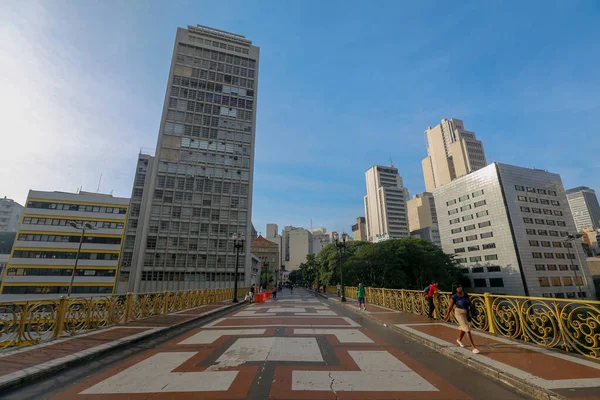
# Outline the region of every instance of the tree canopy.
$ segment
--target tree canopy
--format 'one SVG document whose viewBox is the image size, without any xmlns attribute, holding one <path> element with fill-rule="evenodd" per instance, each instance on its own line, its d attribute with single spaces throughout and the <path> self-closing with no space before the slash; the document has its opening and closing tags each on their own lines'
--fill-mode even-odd
<svg viewBox="0 0 600 400">
<path fill-rule="evenodd" d="M 438 280 L 441 289 L 449 290 L 453 282 L 462 280 L 460 270 L 452 255 L 447 255 L 439 248 L 427 240 L 412 238 L 406 238 L 373 243 L 358 241 L 347 242 L 342 254 L 343 264 L 343 279 L 345 285 L 354 286 L 361 282 L 366 286 L 386 288 L 423 289 L 433 280 Z M 340 251 L 333 243 L 322 249 L 317 255 L 308 255 L 306 262 L 300 266 L 301 280 L 306 283 L 322 282 L 328 285 L 337 285 L 340 281 Z"/>
</svg>

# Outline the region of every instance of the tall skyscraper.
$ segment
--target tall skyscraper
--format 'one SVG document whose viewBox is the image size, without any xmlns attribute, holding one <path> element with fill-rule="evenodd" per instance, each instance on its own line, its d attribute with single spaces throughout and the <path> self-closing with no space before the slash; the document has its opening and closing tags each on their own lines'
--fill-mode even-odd
<svg viewBox="0 0 600 400">
<path fill-rule="evenodd" d="M 18 228 L 20 220 L 21 215 L 23 211 L 24 207 L 14 201 L 5 197 L 0 200 L 0 232 L 16 232 Z"/>
<path fill-rule="evenodd" d="M 584 186 L 580 186 L 566 191 L 569 204 L 572 212 L 576 227 L 578 232 L 582 232 L 583 228 L 590 227 L 594 229 L 600 228 L 600 206 L 594 190 Z"/>
<path fill-rule="evenodd" d="M 154 159 L 149 161 L 150 167 L 136 177 L 136 183 L 143 182 L 143 187 L 134 186 L 134 195 L 142 195 L 137 218 L 137 226 L 128 226 L 127 235 L 134 242 L 129 265 L 122 265 L 123 280 L 128 279 L 127 291 L 180 290 L 211 287 L 233 287 L 236 255 L 231 235 L 244 234 L 246 241 L 240 259 L 239 284 L 249 283 L 251 272 L 250 242 L 252 231 L 251 217 L 254 156 L 257 84 L 259 61 L 259 48 L 241 35 L 199 25 L 177 30 L 162 116 Z"/>
<path fill-rule="evenodd" d="M 1 284 L 1 300 L 34 299 L 54 298 L 67 293 L 81 240 L 81 250 L 77 262 L 77 268 L 72 291 L 73 295 L 82 296 L 109 294 L 114 292 L 118 268 L 130 199 L 114 197 L 110 195 L 84 192 L 74 193 L 33 191 L 29 193 L 23 216 Z M 81 226 L 89 225 L 82 240 Z"/>
<path fill-rule="evenodd" d="M 377 241 L 389 239 L 405 238 L 409 236 L 406 202 L 408 198 L 408 190 L 404 188 L 402 179 L 398 172 L 398 169 L 392 166 L 381 166 L 377 165 L 369 169 L 366 173 L 366 182 L 367 194 L 364 198 L 365 213 L 367 236 L 368 241 Z"/>
<path fill-rule="evenodd" d="M 412 237 L 417 237 L 428 240 L 441 247 L 438 225 L 437 216 L 433 194 L 425 191 L 424 193 L 413 195 L 413 198 L 407 201 L 408 219 L 409 227 Z"/>
<path fill-rule="evenodd" d="M 442 119 L 441 123 L 433 128 L 429 127 L 425 132 L 428 156 L 421 161 L 424 175 L 426 190 L 431 193 L 437 188 L 471 172 L 487 166 L 482 142 L 476 139 L 475 133 L 464 129 L 463 121 L 456 119 Z"/>
<path fill-rule="evenodd" d="M 560 175 L 540 170 L 497 163 L 493 163 L 436 189 L 434 195 L 444 253 L 453 254 L 467 276 L 475 292 L 487 292 L 499 294 L 526 295 L 540 297 L 573 298 L 578 297 L 595 298 L 595 290 L 580 241 L 568 238 L 576 230 Z"/>
</svg>

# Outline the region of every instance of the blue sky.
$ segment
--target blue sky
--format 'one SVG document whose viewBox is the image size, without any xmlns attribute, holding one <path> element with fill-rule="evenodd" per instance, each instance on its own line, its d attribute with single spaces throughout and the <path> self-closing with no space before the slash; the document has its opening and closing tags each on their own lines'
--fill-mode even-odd
<svg viewBox="0 0 600 400">
<path fill-rule="evenodd" d="M 600 190 L 599 126 L 600 106 L 600 3 L 594 1 L 378 2 L 334 1 L 61 1 L 48 2 L 4 2 L 0 7 L 0 99 L 1 141 L 0 193 L 23 203 L 29 189 L 75 191 L 79 186 L 95 192 L 102 172 L 100 191 L 128 197 L 139 147 L 155 148 L 176 26 L 203 24 L 242 34 L 262 48 L 259 78 L 253 221 L 259 232 L 267 222 L 308 227 L 310 221 L 329 230 L 348 231 L 356 216 L 363 215 L 364 173 L 373 164 L 387 164 L 391 155 L 411 194 L 424 191 L 420 160 L 426 155 L 423 130 L 445 118 L 459 118 L 483 141 L 488 160 L 546 169 L 561 174 L 566 187 L 585 185 Z"/>
</svg>

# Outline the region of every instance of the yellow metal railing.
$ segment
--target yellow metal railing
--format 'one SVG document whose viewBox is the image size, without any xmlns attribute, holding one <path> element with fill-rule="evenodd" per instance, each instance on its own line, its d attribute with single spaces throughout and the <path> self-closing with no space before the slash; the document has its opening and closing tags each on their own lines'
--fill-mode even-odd
<svg viewBox="0 0 600 400">
<path fill-rule="evenodd" d="M 576 352 L 591 358 L 600 359 L 600 301 L 498 295 L 487 294 L 468 294 L 478 311 L 478 315 L 471 320 L 471 327 L 498 335 L 527 342 L 546 347 L 558 348 L 571 352 Z M 416 290 L 369 288 L 365 289 L 366 303 L 420 315 L 427 315 L 428 305 L 423 292 Z M 436 311 L 444 315 L 448 307 L 451 295 L 449 292 L 438 292 L 434 300 Z M 356 299 L 356 287 L 345 287 L 345 297 Z M 453 312 L 450 318 L 452 323 L 456 323 Z"/>
<path fill-rule="evenodd" d="M 8 347 L 32 344 L 82 332 L 129 322 L 157 315 L 169 313 L 233 298 L 233 288 L 211 289 L 164 292 L 119 294 L 86 298 L 72 298 L 62 297 L 57 299 L 5 302 L 0 302 L 0 349 Z M 242 298 L 248 292 L 248 288 L 239 288 L 237 296 Z"/>
</svg>

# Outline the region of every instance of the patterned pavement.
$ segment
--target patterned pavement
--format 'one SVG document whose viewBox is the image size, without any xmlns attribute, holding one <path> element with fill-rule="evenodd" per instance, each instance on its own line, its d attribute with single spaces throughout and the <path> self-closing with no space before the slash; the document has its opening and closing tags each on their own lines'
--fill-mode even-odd
<svg viewBox="0 0 600 400">
<path fill-rule="evenodd" d="M 346 309 L 299 290 L 292 294 L 286 290 L 276 300 L 250 305 L 199 327 L 195 327 L 156 346 L 144 349 L 115 361 L 100 362 L 103 368 L 81 367 L 75 372 L 65 372 L 58 381 L 48 380 L 40 385 L 11 393 L 8 399 L 133 399 L 281 399 L 467 399 L 506 400 L 527 398 L 485 376 L 361 316 L 354 315 Z"/>
</svg>

